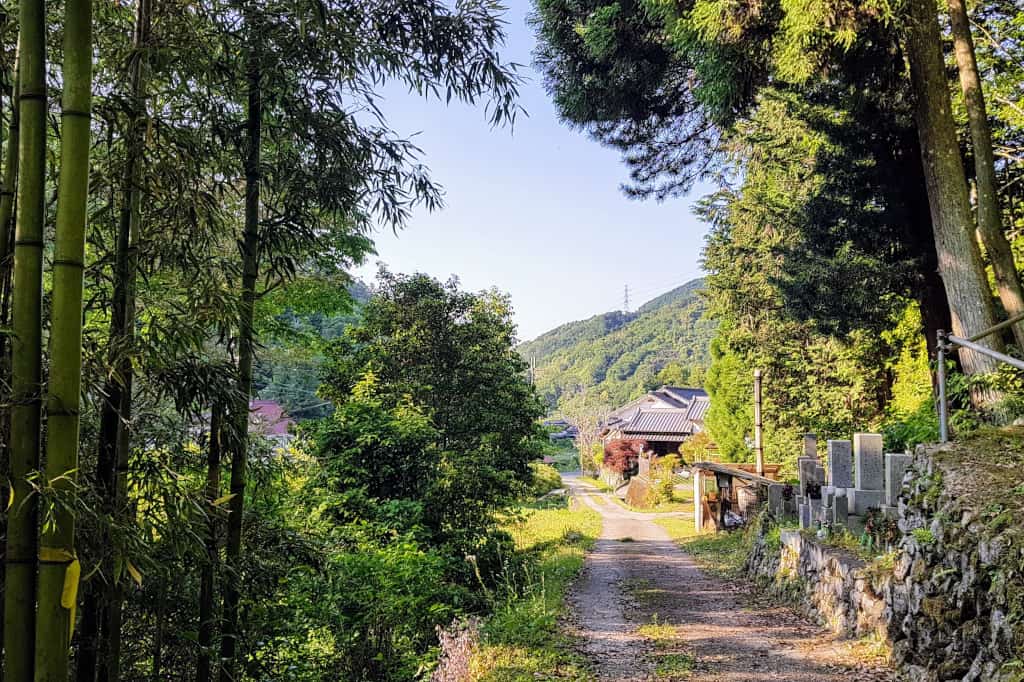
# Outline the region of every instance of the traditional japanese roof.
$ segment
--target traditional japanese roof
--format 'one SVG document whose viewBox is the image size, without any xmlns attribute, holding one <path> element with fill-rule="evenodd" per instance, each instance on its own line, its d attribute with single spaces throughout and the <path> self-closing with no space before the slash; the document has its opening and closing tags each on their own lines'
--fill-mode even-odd
<svg viewBox="0 0 1024 682">
<path fill-rule="evenodd" d="M 610 429 L 620 431 L 623 437 L 644 439 L 650 441 L 670 442 L 678 441 L 703 430 L 703 420 L 710 403 L 707 393 L 700 389 L 666 386 L 626 405 L 613 413 L 605 423 Z"/>
<path fill-rule="evenodd" d="M 710 400 L 708 396 L 705 395 L 696 397 L 690 405 L 689 410 L 689 419 L 694 422 L 703 422 L 705 416 L 710 406 Z"/>
<path fill-rule="evenodd" d="M 672 433 L 645 433 L 639 432 L 635 433 L 631 431 L 623 431 L 623 437 L 630 439 L 635 439 L 644 440 L 650 442 L 664 442 L 677 443 L 690 434 Z"/>
<path fill-rule="evenodd" d="M 605 425 L 611 427 L 633 421 L 639 413 L 650 411 L 667 411 L 691 409 L 695 400 L 707 399 L 707 393 L 701 389 L 681 387 L 663 386 L 662 388 L 652 391 L 628 403 L 609 414 L 604 421 Z M 703 410 L 698 419 L 702 420 Z"/>
<path fill-rule="evenodd" d="M 625 429 L 632 433 L 640 431 L 655 433 L 689 433 L 692 428 L 692 422 L 688 417 L 689 409 L 674 409 L 672 410 L 661 410 L 641 411 L 628 425 Z"/>
<path fill-rule="evenodd" d="M 696 398 L 707 398 L 707 394 L 703 389 L 686 387 L 664 386 L 657 390 L 656 393 L 668 396 L 684 404 L 688 404 Z"/>
</svg>

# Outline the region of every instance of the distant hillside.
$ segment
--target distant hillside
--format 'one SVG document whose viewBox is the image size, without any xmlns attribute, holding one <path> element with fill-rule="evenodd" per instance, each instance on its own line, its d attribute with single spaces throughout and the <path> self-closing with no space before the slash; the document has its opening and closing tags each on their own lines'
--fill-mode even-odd
<svg viewBox="0 0 1024 682">
<path fill-rule="evenodd" d="M 704 281 L 699 278 L 651 300 L 632 313 L 611 312 L 563 325 L 519 346 L 520 355 L 536 364 L 535 381 L 538 390 L 551 407 L 566 406 L 580 399 L 580 395 L 586 392 L 589 400 L 598 400 L 609 405 L 617 405 L 661 384 L 691 385 L 700 386 L 708 363 L 710 342 L 714 332 L 714 323 L 703 318 L 704 302 L 699 293 Z"/>
</svg>

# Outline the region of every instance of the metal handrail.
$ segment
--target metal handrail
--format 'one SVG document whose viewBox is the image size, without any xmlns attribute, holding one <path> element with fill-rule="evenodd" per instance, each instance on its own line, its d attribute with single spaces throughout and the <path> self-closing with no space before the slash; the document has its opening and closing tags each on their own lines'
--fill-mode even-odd
<svg viewBox="0 0 1024 682">
<path fill-rule="evenodd" d="M 967 339 L 947 333 L 943 330 L 937 330 L 937 362 L 938 404 L 940 435 L 940 442 L 945 443 L 949 441 L 948 426 L 948 408 L 946 392 L 946 378 L 945 357 L 948 352 L 953 350 L 957 347 L 963 347 L 1019 369 L 1024 370 L 1024 361 L 994 350 L 976 342 L 1024 319 L 1024 312 L 993 326 Z"/>
</svg>

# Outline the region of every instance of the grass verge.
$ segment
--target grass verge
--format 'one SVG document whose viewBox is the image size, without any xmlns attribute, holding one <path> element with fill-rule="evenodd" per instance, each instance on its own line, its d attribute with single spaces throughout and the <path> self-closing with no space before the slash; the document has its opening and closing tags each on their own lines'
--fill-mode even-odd
<svg viewBox="0 0 1024 682">
<path fill-rule="evenodd" d="M 569 509 L 563 499 L 561 506 L 524 510 L 523 516 L 508 528 L 515 538 L 517 551 L 528 559 L 525 585 L 509 587 L 507 599 L 496 606 L 494 613 L 482 628 L 482 643 L 471 664 L 472 680 L 479 682 L 534 682 L 538 680 L 565 680 L 587 682 L 593 678 L 583 659 L 573 650 L 569 639 L 559 631 L 558 620 L 563 611 L 565 591 L 582 568 L 585 554 L 600 533 L 601 524 L 600 515 L 588 507 Z"/>
<path fill-rule="evenodd" d="M 591 485 L 603 491 L 608 492 L 613 491 L 613 488 L 604 481 L 600 479 L 591 477 L 582 476 L 577 479 L 580 482 Z"/>
<path fill-rule="evenodd" d="M 701 568 L 710 574 L 729 579 L 735 578 L 742 573 L 750 546 L 743 531 L 726 532 L 714 534 L 706 533 L 698 534 L 695 529 L 693 520 L 686 518 L 661 518 L 653 521 L 666 529 L 673 540 L 690 555 Z"/>
</svg>

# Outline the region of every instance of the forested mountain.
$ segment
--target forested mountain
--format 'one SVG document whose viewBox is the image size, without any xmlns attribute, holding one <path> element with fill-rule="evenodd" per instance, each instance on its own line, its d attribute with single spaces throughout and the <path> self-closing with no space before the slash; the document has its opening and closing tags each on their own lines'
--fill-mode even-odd
<svg viewBox="0 0 1024 682">
<path fill-rule="evenodd" d="M 592 404 L 616 405 L 662 383 L 700 385 L 710 358 L 710 341 L 714 334 L 714 323 L 703 317 L 705 305 L 700 293 L 705 281 L 697 279 L 651 300 L 634 312 L 615 311 L 564 324 L 518 347 L 525 360 L 534 364 L 534 380 L 539 393 L 550 407 L 567 407 L 583 400 Z"/>
</svg>

